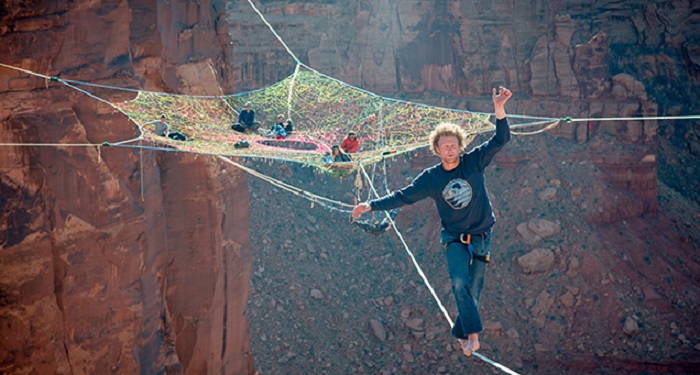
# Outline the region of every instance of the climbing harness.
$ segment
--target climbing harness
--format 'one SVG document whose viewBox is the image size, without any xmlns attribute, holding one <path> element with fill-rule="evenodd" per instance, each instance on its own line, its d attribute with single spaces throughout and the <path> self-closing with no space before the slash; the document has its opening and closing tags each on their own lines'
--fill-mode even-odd
<svg viewBox="0 0 700 375">
<path fill-rule="evenodd" d="M 488 264 L 490 261 L 490 252 L 484 256 L 480 255 L 474 253 L 473 248 L 472 241 L 472 237 L 481 237 L 483 242 L 489 234 L 486 232 L 478 234 L 460 234 L 458 241 L 463 244 L 467 245 L 469 252 L 471 256 L 470 263 L 471 265 L 474 259 Z"/>
</svg>

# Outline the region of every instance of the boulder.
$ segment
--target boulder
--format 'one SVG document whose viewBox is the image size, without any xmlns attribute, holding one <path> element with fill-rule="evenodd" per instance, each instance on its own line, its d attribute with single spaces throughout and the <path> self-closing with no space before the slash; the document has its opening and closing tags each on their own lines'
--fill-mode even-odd
<svg viewBox="0 0 700 375">
<path fill-rule="evenodd" d="M 540 241 L 542 239 L 541 238 L 537 236 L 527 228 L 527 222 L 526 222 L 519 224 L 516 228 L 516 230 L 522 239 L 522 241 L 526 244 L 534 244 Z"/>
<path fill-rule="evenodd" d="M 520 336 L 518 332 L 515 328 L 511 328 L 506 331 L 506 336 L 511 339 L 518 339 Z"/>
<path fill-rule="evenodd" d="M 372 331 L 376 338 L 380 340 L 382 342 L 386 340 L 387 336 L 386 330 L 382 322 L 376 319 L 370 319 L 369 324 Z"/>
<path fill-rule="evenodd" d="M 537 316 L 546 312 L 551 308 L 554 302 L 547 291 L 543 290 L 535 299 L 535 303 L 531 310 L 533 315 Z"/>
<path fill-rule="evenodd" d="M 406 322 L 406 326 L 415 331 L 422 331 L 424 330 L 423 323 L 424 325 L 424 320 L 419 318 L 414 318 L 412 319 L 411 319 Z"/>
<path fill-rule="evenodd" d="M 310 293 L 310 296 L 315 299 L 320 300 L 324 298 L 324 296 L 322 292 L 320 290 L 316 289 L 312 289 Z"/>
<path fill-rule="evenodd" d="M 550 237 L 558 233 L 561 229 L 560 224 L 543 219 L 533 219 L 528 222 L 528 229 L 534 233 L 538 236 L 544 239 L 545 238 Z"/>
<path fill-rule="evenodd" d="M 572 255 L 568 262 L 566 275 L 570 277 L 575 277 L 578 273 L 578 269 L 580 268 L 580 264 L 578 258 Z"/>
<path fill-rule="evenodd" d="M 547 272 L 553 266 L 555 257 L 554 253 L 548 249 L 538 248 L 522 256 L 517 259 L 518 263 L 522 268 L 524 273 L 529 274 Z"/>
<path fill-rule="evenodd" d="M 561 231 L 559 224 L 543 219 L 532 219 L 527 222 L 519 224 L 516 228 L 524 243 L 532 245 L 535 244 L 543 239 L 554 235 Z"/>
<path fill-rule="evenodd" d="M 627 317 L 624 323 L 623 330 L 623 332 L 627 334 L 628 335 L 634 335 L 638 334 L 640 330 L 637 321 L 630 317 Z"/>
<path fill-rule="evenodd" d="M 485 333 L 496 336 L 500 336 L 503 332 L 504 328 L 500 322 L 490 321 L 485 321 L 483 324 L 483 328 Z"/>
<path fill-rule="evenodd" d="M 573 306 L 575 302 L 575 298 L 571 292 L 568 291 L 558 298 L 561 304 L 562 305 L 566 307 L 571 307 Z"/>
<path fill-rule="evenodd" d="M 548 187 L 538 193 L 538 198 L 542 201 L 546 202 L 548 201 L 552 201 L 556 199 L 557 189 L 553 187 Z"/>
<path fill-rule="evenodd" d="M 688 144 L 688 146 L 690 153 L 696 156 L 700 156 L 700 142 L 694 141 L 690 141 Z"/>
</svg>

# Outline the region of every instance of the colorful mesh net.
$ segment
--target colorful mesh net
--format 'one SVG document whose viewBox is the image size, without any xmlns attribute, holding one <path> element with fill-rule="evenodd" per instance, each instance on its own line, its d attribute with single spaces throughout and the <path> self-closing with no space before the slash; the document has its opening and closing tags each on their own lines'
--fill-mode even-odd
<svg viewBox="0 0 700 375">
<path fill-rule="evenodd" d="M 471 135 L 493 126 L 488 120 L 488 115 L 431 106 L 385 98 L 349 85 L 315 71 L 299 66 L 293 75 L 269 87 L 241 94 L 217 97 L 194 97 L 141 91 L 134 100 L 113 104 L 126 113 L 142 127 L 144 139 L 150 139 L 186 151 L 247 157 L 256 157 L 288 160 L 318 166 L 324 166 L 323 157 L 334 144 L 340 144 L 350 131 L 355 132 L 360 143 L 360 150 L 352 155 L 353 160 L 369 164 L 381 160 L 383 155 L 403 153 L 426 144 L 429 132 L 440 122 L 453 122 L 459 124 Z M 262 129 L 270 129 L 277 114 L 283 114 L 294 122 L 294 132 L 284 140 L 270 139 L 254 132 L 244 134 L 232 130 L 230 126 L 238 120 L 238 112 L 247 101 L 251 101 Z M 154 123 L 162 114 L 166 114 L 171 130 L 182 132 L 190 138 L 188 142 L 176 141 L 154 135 Z M 238 148 L 233 145 L 246 141 L 249 147 Z"/>
</svg>

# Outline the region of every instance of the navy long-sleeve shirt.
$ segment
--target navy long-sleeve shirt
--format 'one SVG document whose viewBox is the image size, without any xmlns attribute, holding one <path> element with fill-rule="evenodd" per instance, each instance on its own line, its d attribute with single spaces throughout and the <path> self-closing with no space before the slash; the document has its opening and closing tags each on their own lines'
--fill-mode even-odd
<svg viewBox="0 0 700 375">
<path fill-rule="evenodd" d="M 510 132 L 508 122 L 506 118 L 496 121 L 496 132 L 490 139 L 467 153 L 461 155 L 459 166 L 447 172 L 441 163 L 426 169 L 414 179 L 411 184 L 384 197 L 369 201 L 372 210 L 389 210 L 406 205 L 410 205 L 428 197 L 434 200 L 444 229 L 452 235 L 457 236 L 464 233 L 475 234 L 483 233 L 489 230 L 495 222 L 495 218 L 485 184 L 484 169 L 491 161 L 497 152 L 510 140 Z"/>
<path fill-rule="evenodd" d="M 252 125 L 255 120 L 255 111 L 251 109 L 250 112 L 244 109 L 240 111 L 238 121 L 239 123 L 243 124 Z"/>
</svg>

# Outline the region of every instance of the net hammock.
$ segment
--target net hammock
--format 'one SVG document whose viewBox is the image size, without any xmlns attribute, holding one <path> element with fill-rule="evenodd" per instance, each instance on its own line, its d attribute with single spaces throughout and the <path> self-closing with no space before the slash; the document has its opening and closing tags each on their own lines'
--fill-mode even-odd
<svg viewBox="0 0 700 375">
<path fill-rule="evenodd" d="M 240 94 L 221 96 L 190 96 L 140 91 L 134 99 L 112 104 L 135 121 L 142 131 L 142 139 L 155 141 L 185 151 L 234 156 L 267 158 L 292 161 L 329 169 L 328 163 L 323 162 L 323 156 L 330 152 L 332 145 L 340 144 L 350 131 L 355 132 L 360 144 L 359 151 L 351 155 L 354 161 L 360 160 L 366 165 L 379 161 L 386 155 L 400 154 L 426 145 L 428 133 L 440 122 L 453 122 L 463 127 L 472 139 L 474 135 L 494 127 L 488 120 L 488 115 L 460 110 L 442 108 L 386 98 L 349 85 L 299 64 L 291 76 L 266 88 Z M 252 102 L 256 121 L 261 122 L 261 129 L 270 129 L 277 115 L 282 114 L 294 122 L 294 131 L 286 139 L 270 139 L 255 132 L 241 133 L 232 130 L 231 125 L 237 121 L 239 111 L 248 101 Z M 190 140 L 186 143 L 155 135 L 155 122 L 162 114 L 166 115 L 171 129 L 185 134 Z M 235 145 L 240 142 L 247 142 L 247 147 L 238 149 Z"/>
</svg>

